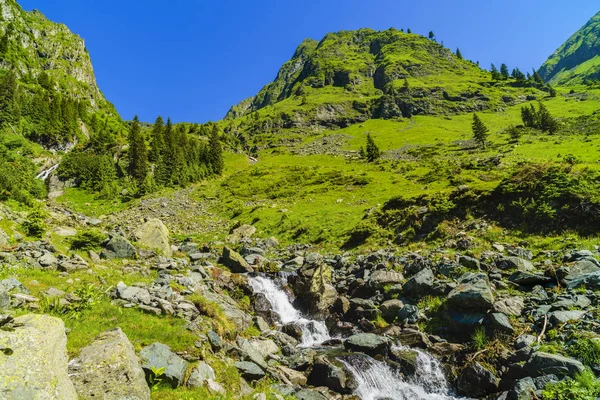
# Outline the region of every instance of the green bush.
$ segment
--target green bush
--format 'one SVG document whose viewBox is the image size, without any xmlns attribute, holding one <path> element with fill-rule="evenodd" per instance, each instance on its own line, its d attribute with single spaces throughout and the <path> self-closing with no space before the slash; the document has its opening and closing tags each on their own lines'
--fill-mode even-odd
<svg viewBox="0 0 600 400">
<path fill-rule="evenodd" d="M 590 370 L 586 370 L 574 379 L 568 379 L 560 382 L 548 384 L 543 392 L 543 400 L 596 400 L 600 395 L 600 380 Z"/>
<path fill-rule="evenodd" d="M 107 235 L 95 229 L 91 229 L 79 233 L 71 239 L 71 249 L 76 250 L 91 250 L 99 248 L 101 243 L 106 239 Z"/>
<path fill-rule="evenodd" d="M 45 216 L 41 209 L 39 209 L 30 213 L 25 221 L 21 225 L 21 227 L 28 237 L 40 238 L 46 230 L 46 226 L 44 220 Z"/>
<path fill-rule="evenodd" d="M 572 356 L 578 359 L 586 365 L 592 367 L 600 364 L 600 338 L 576 338 L 573 344 L 569 345 L 567 348 L 568 353 Z"/>
</svg>

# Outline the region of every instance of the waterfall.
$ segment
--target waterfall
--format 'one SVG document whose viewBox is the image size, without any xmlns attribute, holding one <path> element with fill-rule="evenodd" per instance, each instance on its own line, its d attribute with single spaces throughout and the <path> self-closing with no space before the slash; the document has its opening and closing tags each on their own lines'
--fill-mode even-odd
<svg viewBox="0 0 600 400">
<path fill-rule="evenodd" d="M 417 369 L 414 376 L 410 378 L 406 378 L 395 372 L 385 363 L 362 354 L 357 354 L 340 359 L 354 376 L 358 384 L 355 394 L 363 400 L 385 400 L 389 399 L 400 400 L 451 400 L 456 398 L 449 395 L 446 381 L 438 361 L 433 357 L 418 351 L 417 362 Z"/>
<path fill-rule="evenodd" d="M 283 285 L 279 284 L 272 280 L 262 277 L 253 277 L 249 278 L 250 285 L 255 293 L 262 293 L 270 303 L 274 312 L 279 316 L 283 324 L 294 323 L 299 326 L 302 332 L 302 338 L 301 347 L 311 347 L 319 345 L 331 338 L 325 323 L 321 321 L 311 320 L 303 317 L 299 311 L 293 307 L 287 294 L 282 288 Z M 283 284 L 287 283 L 284 280 Z"/>
<path fill-rule="evenodd" d="M 39 173 L 36 177 L 36 179 L 39 179 L 43 181 L 47 180 L 51 173 L 55 171 L 59 166 L 59 164 L 57 164 Z"/>
</svg>

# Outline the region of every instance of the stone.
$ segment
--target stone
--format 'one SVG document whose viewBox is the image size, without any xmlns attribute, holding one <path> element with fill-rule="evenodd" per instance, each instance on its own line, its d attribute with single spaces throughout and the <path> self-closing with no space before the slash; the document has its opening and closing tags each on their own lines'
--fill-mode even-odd
<svg viewBox="0 0 600 400">
<path fill-rule="evenodd" d="M 273 340 L 269 339 L 257 339 L 249 341 L 253 347 L 265 358 L 272 356 L 280 352 L 280 350 Z"/>
<path fill-rule="evenodd" d="M 527 378 L 520 379 L 516 381 L 512 389 L 509 393 L 507 398 L 515 400 L 533 400 L 538 398 L 533 396 L 537 389 L 534 380 L 530 377 L 525 377 Z"/>
<path fill-rule="evenodd" d="M 469 256 L 462 256 L 462 255 L 458 257 L 458 264 L 469 269 L 478 270 L 480 269 L 480 264 L 479 260 Z"/>
<path fill-rule="evenodd" d="M 248 360 L 259 366 L 265 371 L 268 367 L 263 355 L 252 345 L 252 343 L 247 340 L 242 338 L 238 338 L 238 344 L 243 353 L 242 358 L 244 361 Z"/>
<path fill-rule="evenodd" d="M 294 385 L 305 386 L 307 383 L 307 377 L 302 373 L 284 366 L 280 366 L 276 368 L 290 383 Z"/>
<path fill-rule="evenodd" d="M 479 274 L 476 276 L 471 276 L 474 274 L 466 274 L 469 275 L 461 279 L 458 286 L 449 293 L 448 298 L 448 302 L 449 306 L 459 309 L 476 310 L 489 310 L 494 305 L 494 297 L 488 282 L 484 275 Z"/>
<path fill-rule="evenodd" d="M 137 400 L 150 399 L 150 391 L 145 379 L 144 372 L 138 363 L 137 357 L 134 349 L 127 336 L 118 328 L 103 333 L 96 337 L 91 344 L 81 350 L 79 356 L 69 363 L 69 375 L 76 389 L 80 399 L 98 399 L 113 400 L 124 399 Z"/>
<path fill-rule="evenodd" d="M 4 286 L 0 285 L 0 310 L 4 310 L 9 308 L 10 306 L 10 295 L 8 291 Z"/>
<path fill-rule="evenodd" d="M 238 273 L 250 273 L 255 271 L 253 269 L 240 254 L 234 251 L 228 247 L 224 247 L 221 260 L 223 265 L 229 268 L 231 272 Z"/>
<path fill-rule="evenodd" d="M 404 303 L 402 301 L 395 299 L 391 299 L 393 300 L 388 300 L 384 302 L 380 305 L 380 310 L 384 319 L 388 322 L 391 323 L 396 319 L 400 310 L 404 307 Z"/>
<path fill-rule="evenodd" d="M 362 334 L 357 334 L 350 337 L 344 342 L 344 347 L 349 350 L 360 352 L 371 355 L 387 354 L 390 347 L 390 342 L 387 338 L 368 333 L 360 333 Z"/>
<path fill-rule="evenodd" d="M 496 376 L 490 371 L 477 362 L 463 369 L 458 379 L 458 390 L 459 394 L 479 398 L 496 391 L 498 387 L 498 382 Z"/>
<path fill-rule="evenodd" d="M 251 225 L 242 225 L 239 227 L 234 229 L 230 235 L 226 238 L 227 242 L 235 244 L 247 239 L 251 238 L 256 232 L 256 228 Z"/>
<path fill-rule="evenodd" d="M 319 392 L 314 390 L 304 389 L 299 391 L 293 396 L 295 396 L 297 400 L 328 400 L 328 398 Z"/>
<path fill-rule="evenodd" d="M 489 323 L 494 333 L 509 334 L 513 333 L 514 329 L 506 315 L 502 313 L 491 313 L 489 316 Z"/>
<path fill-rule="evenodd" d="M 146 372 L 146 374 L 151 374 L 153 369 L 164 368 L 164 372 L 163 377 L 165 381 L 169 383 L 174 387 L 182 386 L 189 363 L 171 351 L 169 347 L 160 343 L 155 343 L 140 350 L 140 357 L 142 361 L 142 367 Z"/>
<path fill-rule="evenodd" d="M 223 347 L 223 342 L 220 336 L 215 332 L 211 330 L 207 333 L 208 340 L 211 345 L 211 347 L 216 351 L 220 351 Z"/>
<path fill-rule="evenodd" d="M 427 349 L 432 344 L 426 334 L 414 329 L 405 328 L 393 336 L 398 339 L 401 345 L 413 348 L 418 348 Z"/>
<path fill-rule="evenodd" d="M 260 380 L 266 375 L 264 371 L 256 364 L 252 362 L 246 361 L 242 361 L 240 362 L 236 362 L 234 365 L 245 379 L 252 381 Z"/>
<path fill-rule="evenodd" d="M 404 293 L 408 296 L 415 297 L 421 297 L 428 294 L 432 292 L 432 290 L 434 283 L 434 275 L 432 270 L 428 268 L 425 268 L 412 277 L 404 284 L 403 289 Z"/>
<path fill-rule="evenodd" d="M 562 377 L 568 376 L 572 377 L 584 371 L 585 368 L 582 363 L 574 359 L 558 355 L 541 352 L 534 352 L 523 368 L 527 374 L 534 378 L 545 375 L 553 374 Z"/>
<path fill-rule="evenodd" d="M 123 258 L 135 258 L 136 254 L 136 250 L 134 246 L 127 240 L 123 237 L 119 235 L 114 235 L 104 244 L 104 248 L 101 253 L 101 257 L 106 259 Z"/>
<path fill-rule="evenodd" d="M 357 384 L 351 373 L 347 373 L 344 366 L 338 361 L 322 356 L 317 356 L 315 360 L 312 370 L 308 378 L 308 382 L 311 386 L 318 387 L 327 387 L 335 392 L 343 394 L 350 394 L 357 388 Z"/>
<path fill-rule="evenodd" d="M 187 381 L 187 386 L 192 388 L 204 386 L 207 380 L 215 380 L 216 378 L 213 368 L 204 361 L 200 361 L 193 369 Z"/>
<path fill-rule="evenodd" d="M 212 395 L 213 394 L 217 394 L 222 396 L 226 395 L 226 390 L 219 384 L 215 381 L 211 379 L 207 379 L 206 382 L 206 387 Z"/>
<path fill-rule="evenodd" d="M 27 315 L 16 318 L 14 322 L 19 326 L 12 331 L 6 331 L 0 330 L 0 348 L 9 348 L 12 352 L 11 356 L 0 355 L 0 388 L 1 398 L 9 400 L 32 399 L 45 399 L 78 400 L 75 388 L 69 378 L 67 366 L 68 358 L 66 345 L 67 341 L 64 324 L 61 319 L 43 315 Z"/>
<path fill-rule="evenodd" d="M 579 261 L 574 265 L 568 269 L 568 273 L 563 280 L 567 287 L 571 289 L 581 286 L 584 286 L 593 290 L 600 289 L 600 268 L 595 261 L 585 260 Z"/>
<path fill-rule="evenodd" d="M 297 340 L 301 340 L 302 336 L 302 329 L 298 324 L 294 323 L 288 323 L 282 327 L 281 331 Z"/>
<path fill-rule="evenodd" d="M 398 312 L 398 321 L 402 323 L 409 324 L 414 324 L 418 322 L 420 318 L 420 313 L 418 307 L 414 305 L 409 304 L 405 304 Z"/>
<path fill-rule="evenodd" d="M 579 287 L 583 287 L 587 289 L 594 290 L 600 290 L 600 271 L 596 271 L 578 276 L 572 279 L 567 282 L 567 289 L 574 289 Z"/>
<path fill-rule="evenodd" d="M 77 235 L 77 231 L 75 229 L 66 227 L 57 227 L 54 231 L 54 232 L 57 236 L 64 237 L 73 237 Z"/>
<path fill-rule="evenodd" d="M 0 230 L 0 248 L 7 246 L 10 242 L 10 238 L 1 228 Z"/>
<path fill-rule="evenodd" d="M 528 272 L 522 271 L 515 271 L 508 279 L 509 281 L 520 285 L 527 286 L 543 285 L 552 281 L 552 279 L 541 274 L 537 273 Z"/>
<path fill-rule="evenodd" d="M 372 273 L 369 278 L 368 283 L 369 286 L 374 289 L 383 289 L 384 286 L 398 284 L 402 283 L 405 280 L 402 274 L 398 272 L 385 270 L 379 270 Z"/>
<path fill-rule="evenodd" d="M 525 272 L 533 271 L 535 269 L 532 263 L 525 259 L 517 257 L 506 257 L 500 259 L 496 261 L 496 265 L 499 269 L 506 270 L 515 270 Z"/>
<path fill-rule="evenodd" d="M 144 248 L 155 250 L 161 254 L 168 257 L 172 256 L 172 251 L 169 239 L 169 230 L 161 220 L 154 218 L 149 220 L 135 231 L 134 236 L 137 244 Z"/>
<path fill-rule="evenodd" d="M 585 315 L 585 311 L 572 310 L 570 311 L 554 311 L 549 314 L 549 318 L 550 322 L 554 325 L 558 325 L 573 321 L 577 321 L 581 319 Z"/>
<path fill-rule="evenodd" d="M 122 281 L 117 284 L 116 290 L 119 298 L 124 300 L 130 302 L 138 304 L 145 304 L 147 305 L 151 303 L 151 295 L 147 289 L 133 286 L 126 286 Z"/>
<path fill-rule="evenodd" d="M 524 308 L 524 299 L 521 297 L 511 297 L 509 298 L 501 299 L 495 302 L 492 308 L 497 312 L 513 316 L 521 316 L 522 311 Z"/>
<path fill-rule="evenodd" d="M 54 267 L 57 265 L 58 261 L 56 257 L 52 254 L 48 252 L 49 253 L 46 253 L 41 257 L 37 260 L 40 265 L 45 268 L 49 268 Z"/>
</svg>

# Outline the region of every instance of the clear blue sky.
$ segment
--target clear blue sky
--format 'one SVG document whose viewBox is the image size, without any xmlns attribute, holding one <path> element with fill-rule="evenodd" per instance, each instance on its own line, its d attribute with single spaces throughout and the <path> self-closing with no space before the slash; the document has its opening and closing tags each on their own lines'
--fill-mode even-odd
<svg viewBox="0 0 600 400">
<path fill-rule="evenodd" d="M 463 0 L 450 1 L 444 0 L 334 0 L 222 0 L 218 1 L 200 0 L 18 0 L 25 10 L 38 9 L 52 20 L 65 23 L 76 33 L 83 37 L 90 52 L 100 87 L 124 118 L 131 119 L 137 113 L 143 121 L 153 121 L 157 115 L 170 116 L 177 122 L 187 121 L 202 122 L 221 119 L 231 105 L 253 95 L 274 78 L 281 64 L 290 58 L 298 44 L 305 38 L 321 39 L 327 32 L 365 27 L 381 30 L 392 27 L 411 28 L 414 33 L 426 34 L 432 29 L 439 40 L 452 49 L 459 47 L 465 57 L 477 61 L 487 68 L 490 63 L 506 63 L 511 67 L 518 66 L 524 71 L 539 67 L 552 52 L 600 9 L 598 0 L 509 0 L 499 1 Z"/>
</svg>

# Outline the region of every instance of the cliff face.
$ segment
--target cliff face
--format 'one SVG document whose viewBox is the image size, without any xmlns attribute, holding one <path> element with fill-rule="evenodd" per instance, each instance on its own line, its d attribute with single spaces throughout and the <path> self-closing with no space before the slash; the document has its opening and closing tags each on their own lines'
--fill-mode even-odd
<svg viewBox="0 0 600 400">
<path fill-rule="evenodd" d="M 54 90 L 80 101 L 88 100 L 92 106 L 97 109 L 103 107 L 106 100 L 97 85 L 90 57 L 83 39 L 69 30 L 64 24 L 55 23 L 49 20 L 39 11 L 25 12 L 15 0 L 0 0 L 0 68 L 14 70 L 21 81 L 26 82 L 35 82 L 42 72 L 46 72 L 54 83 Z"/>
</svg>

